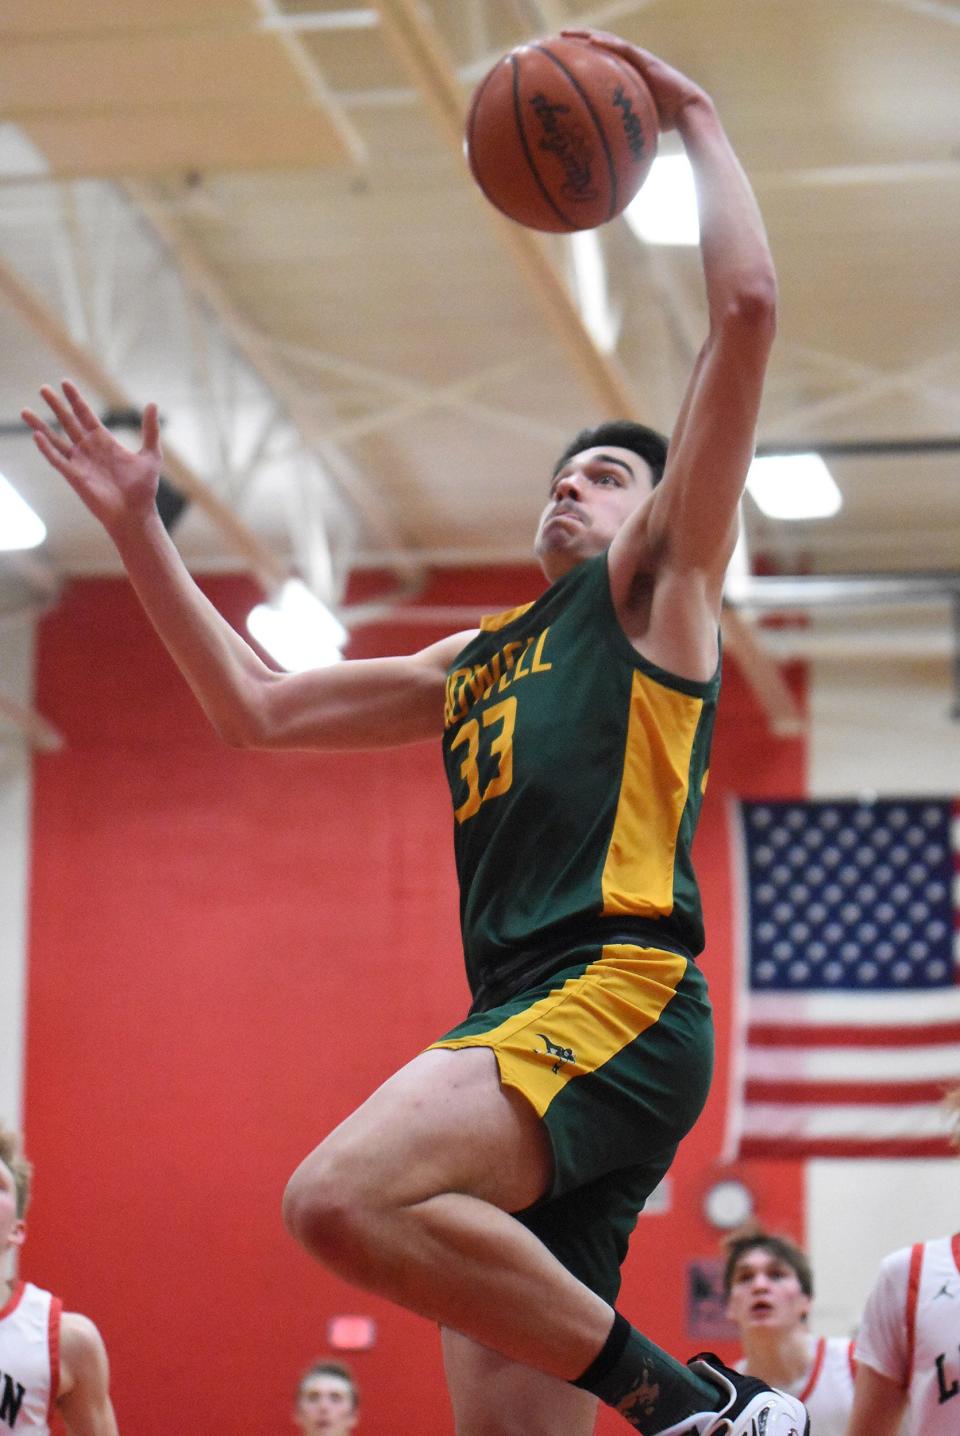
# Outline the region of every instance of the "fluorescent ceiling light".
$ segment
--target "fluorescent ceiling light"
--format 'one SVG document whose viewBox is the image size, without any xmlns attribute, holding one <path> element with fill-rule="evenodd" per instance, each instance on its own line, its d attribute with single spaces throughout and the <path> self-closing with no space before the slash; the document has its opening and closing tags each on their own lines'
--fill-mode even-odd
<svg viewBox="0 0 960 1436">
<path fill-rule="evenodd" d="M 770 517 L 789 520 L 808 519 L 833 516 L 842 506 L 842 495 L 823 459 L 813 452 L 793 455 L 775 455 L 754 459 L 747 478 L 747 489 L 762 511 Z"/>
<path fill-rule="evenodd" d="M 656 158 L 646 179 L 637 195 L 624 212 L 624 217 L 637 237 L 649 243 L 667 245 L 695 245 L 699 243 L 699 223 L 693 172 L 686 155 L 664 155 Z"/>
<path fill-rule="evenodd" d="M 299 579 L 289 579 L 270 601 L 255 607 L 248 616 L 247 627 L 259 644 L 287 671 L 298 672 L 334 664 L 342 660 L 341 649 L 348 639 L 348 632 L 331 611 Z"/>
<path fill-rule="evenodd" d="M 746 528 L 741 515 L 739 519 L 738 537 L 726 572 L 724 584 L 724 596 L 731 602 L 736 603 L 742 601 L 749 589 L 751 574 L 751 568 L 747 541 Z"/>
<path fill-rule="evenodd" d="M 617 317 L 613 311 L 609 297 L 605 259 L 597 230 L 573 232 L 569 236 L 575 288 L 583 321 L 598 348 L 604 353 L 611 353 L 616 349 L 618 326 Z"/>
<path fill-rule="evenodd" d="M 33 143 L 25 132 L 16 124 L 6 122 L 0 124 L 0 174 L 6 179 L 19 179 L 49 174 L 49 164 L 43 154 Z"/>
<path fill-rule="evenodd" d="M 34 548 L 44 541 L 47 531 L 43 522 L 5 477 L 0 473 L 0 550 L 8 551 Z"/>
</svg>

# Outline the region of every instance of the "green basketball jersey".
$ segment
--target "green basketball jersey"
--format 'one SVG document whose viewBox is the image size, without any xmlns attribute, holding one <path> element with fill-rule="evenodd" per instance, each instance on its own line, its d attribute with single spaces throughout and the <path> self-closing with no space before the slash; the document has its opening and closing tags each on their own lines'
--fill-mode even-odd
<svg viewBox="0 0 960 1436">
<path fill-rule="evenodd" d="M 468 976 L 477 1008 L 491 1006 L 563 966 L 563 954 L 583 942 L 632 941 L 698 953 L 703 947 L 703 913 L 689 853 L 704 791 L 720 675 L 701 683 L 674 676 L 641 657 L 625 636 L 612 605 L 606 553 L 577 565 L 531 605 L 483 620 L 480 633 L 460 652 L 446 682 L 444 760 L 454 806 L 456 859 L 461 893 L 461 923 Z"/>
</svg>

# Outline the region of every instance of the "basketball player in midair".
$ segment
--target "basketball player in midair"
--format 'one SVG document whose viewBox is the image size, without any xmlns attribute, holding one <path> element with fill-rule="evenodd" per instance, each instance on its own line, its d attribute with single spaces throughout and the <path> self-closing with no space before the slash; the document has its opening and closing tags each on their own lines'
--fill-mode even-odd
<svg viewBox="0 0 960 1436">
<path fill-rule="evenodd" d="M 703 1107 L 713 1059 L 709 1002 L 694 958 L 704 941 L 690 846 L 703 792 L 719 677 L 718 622 L 775 321 L 776 278 L 757 205 L 708 95 L 674 68 L 613 36 L 591 37 L 637 69 L 654 95 L 663 129 L 677 129 L 697 175 L 709 324 L 669 445 L 642 425 L 616 424 L 578 435 L 556 465 L 534 546 L 550 587 L 539 600 L 409 656 L 349 662 L 296 676 L 272 673 L 194 587 L 157 515 L 154 498 L 160 461 L 156 407 L 145 410 L 142 450 L 130 454 L 108 433 L 73 386 L 42 391 L 63 432 L 25 410 L 42 454 L 66 477 L 111 536 L 147 613 L 216 728 L 229 743 L 252 748 L 352 748 L 409 743 L 442 733 L 453 802 L 465 954 L 475 1002 L 468 1019 L 394 1076 L 305 1159 L 288 1184 L 283 1211 L 290 1232 L 331 1271 L 440 1323 L 458 1436 L 588 1436 L 599 1396 L 646 1436 L 803 1435 L 807 1420 L 800 1403 L 706 1359 L 680 1364 L 614 1311 L 621 1262 L 638 1212 Z"/>
<path fill-rule="evenodd" d="M 738 1328 L 745 1357 L 736 1368 L 796 1396 L 806 1406 L 815 1436 L 845 1436 L 853 1398 L 854 1371 L 853 1342 L 846 1338 L 814 1336 L 807 1325 L 813 1297 L 813 1279 L 808 1256 L 789 1240 L 758 1228 L 734 1235 L 725 1246 L 724 1287 L 727 1316 Z"/>
<path fill-rule="evenodd" d="M 31 1284 L 8 1275 L 9 1262 L 25 1242 L 32 1169 L 20 1151 L 15 1133 L 0 1125 L 0 1431 L 7 1430 L 26 1436 L 49 1436 L 55 1411 L 61 1415 L 70 1436 L 117 1436 L 117 1425 L 109 1394 L 108 1360 L 103 1341 L 93 1321 L 78 1313 L 62 1311 L 59 1299 Z"/>
</svg>

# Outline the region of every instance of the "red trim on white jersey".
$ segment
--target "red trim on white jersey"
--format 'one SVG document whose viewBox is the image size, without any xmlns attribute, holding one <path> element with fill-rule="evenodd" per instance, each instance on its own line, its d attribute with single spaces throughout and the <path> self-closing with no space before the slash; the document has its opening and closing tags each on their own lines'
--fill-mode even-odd
<svg viewBox="0 0 960 1436">
<path fill-rule="evenodd" d="M 916 1318 L 924 1253 L 924 1243 L 915 1243 L 911 1250 L 907 1289 L 905 1318 L 906 1326 L 906 1355 L 904 1388 L 909 1387 L 914 1367 L 916 1339 Z"/>
<path fill-rule="evenodd" d="M 26 1284 L 22 1279 L 13 1284 L 9 1298 L 6 1303 L 0 1311 L 0 1320 L 12 1314 L 20 1302 L 23 1296 Z"/>
<path fill-rule="evenodd" d="M 807 1381 L 798 1398 L 802 1403 L 806 1403 L 812 1392 L 820 1376 L 823 1366 L 826 1353 L 826 1338 L 821 1336 L 817 1340 L 813 1362 Z"/>
<path fill-rule="evenodd" d="M 848 1360 L 851 1378 L 855 1380 L 858 1364 L 855 1357 L 855 1340 L 851 1339 L 848 1348 Z"/>
<path fill-rule="evenodd" d="M 4 1430 L 11 1421 L 18 1436 L 50 1436 L 52 1409 L 59 1387 L 60 1301 L 50 1293 L 29 1282 L 20 1282 L 0 1314 L 0 1370 L 3 1374 L 3 1394 L 6 1405 L 13 1404 L 13 1412 L 4 1411 Z"/>
<path fill-rule="evenodd" d="M 60 1354 L 60 1333 L 62 1312 L 63 1308 L 61 1299 L 53 1296 L 50 1306 L 48 1329 L 48 1344 L 50 1364 L 50 1392 L 48 1406 L 48 1422 L 52 1423 L 59 1394 L 61 1377 Z"/>
</svg>

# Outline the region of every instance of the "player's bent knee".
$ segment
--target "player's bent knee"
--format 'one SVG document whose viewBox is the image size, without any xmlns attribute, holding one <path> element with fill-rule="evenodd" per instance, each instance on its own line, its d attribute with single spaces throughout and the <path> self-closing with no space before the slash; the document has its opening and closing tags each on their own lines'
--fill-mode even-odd
<svg viewBox="0 0 960 1436">
<path fill-rule="evenodd" d="M 316 1256 L 323 1260 L 345 1259 L 362 1223 L 362 1209 L 356 1195 L 345 1180 L 338 1181 L 335 1172 L 315 1162 L 298 1169 L 289 1180 L 283 1196 L 282 1209 L 284 1223 L 292 1236 Z"/>
</svg>

